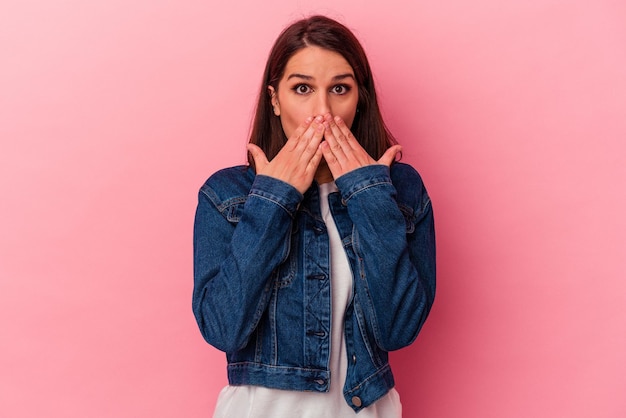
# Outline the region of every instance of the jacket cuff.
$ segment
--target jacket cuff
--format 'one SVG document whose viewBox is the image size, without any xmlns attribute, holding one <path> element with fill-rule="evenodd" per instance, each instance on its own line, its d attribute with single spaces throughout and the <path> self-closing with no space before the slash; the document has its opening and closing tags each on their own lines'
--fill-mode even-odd
<svg viewBox="0 0 626 418">
<path fill-rule="evenodd" d="M 298 207 L 303 198 L 302 194 L 290 184 L 276 178 L 264 175 L 256 175 L 249 193 L 250 197 L 254 196 L 271 201 L 282 208 L 293 218 Z"/>
<path fill-rule="evenodd" d="M 354 196 L 362 191 L 371 187 L 385 185 L 392 186 L 389 167 L 382 164 L 373 164 L 356 169 L 345 174 L 336 179 L 336 184 L 341 193 L 343 203 L 346 204 Z"/>
</svg>

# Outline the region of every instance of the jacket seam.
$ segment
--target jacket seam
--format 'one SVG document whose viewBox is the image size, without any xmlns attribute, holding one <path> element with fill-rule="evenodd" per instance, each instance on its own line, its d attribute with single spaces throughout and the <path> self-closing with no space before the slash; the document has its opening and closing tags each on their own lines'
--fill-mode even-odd
<svg viewBox="0 0 626 418">
<path fill-rule="evenodd" d="M 283 209 L 292 219 L 294 218 L 294 214 L 284 205 L 280 202 L 278 201 L 254 192 L 250 192 L 249 196 L 259 197 L 257 198 L 263 199 L 270 202 Z"/>
<path fill-rule="evenodd" d="M 392 183 L 388 181 L 377 181 L 379 182 L 372 183 L 361 187 L 349 193 L 347 197 L 344 199 L 346 203 L 347 202 L 353 197 L 358 194 L 371 188 L 374 187 L 382 185 L 392 185 Z"/>
<path fill-rule="evenodd" d="M 377 378 L 379 375 L 383 373 L 391 370 L 389 363 L 386 363 L 384 366 L 377 369 L 370 375 L 366 378 L 360 381 L 358 385 L 350 389 L 345 392 L 347 394 L 351 394 L 361 389 L 363 385 L 364 385 L 370 381 Z"/>
</svg>

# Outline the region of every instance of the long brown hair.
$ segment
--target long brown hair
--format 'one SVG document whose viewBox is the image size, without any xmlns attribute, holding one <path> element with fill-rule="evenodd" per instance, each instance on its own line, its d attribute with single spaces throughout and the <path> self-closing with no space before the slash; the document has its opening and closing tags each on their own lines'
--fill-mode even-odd
<svg viewBox="0 0 626 418">
<path fill-rule="evenodd" d="M 279 82 L 283 76 L 288 61 L 296 52 L 308 46 L 317 46 L 340 54 L 346 59 L 354 71 L 358 89 L 357 112 L 351 128 L 354 135 L 372 158 L 379 159 L 390 146 L 397 143 L 383 121 L 377 101 L 373 77 L 366 55 L 360 43 L 351 31 L 339 22 L 324 16 L 316 15 L 296 22 L 284 29 L 275 42 L 267 61 L 259 94 L 249 142 L 258 145 L 265 153 L 269 161 L 273 159 L 287 141 L 279 118 L 274 115 L 267 87 L 272 86 L 277 92 Z M 254 160 L 248 155 L 248 163 L 254 168 Z"/>
</svg>

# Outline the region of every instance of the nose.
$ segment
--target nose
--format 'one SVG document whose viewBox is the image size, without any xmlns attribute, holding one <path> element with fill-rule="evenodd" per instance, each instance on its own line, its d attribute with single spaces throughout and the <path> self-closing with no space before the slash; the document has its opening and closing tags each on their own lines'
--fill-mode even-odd
<svg viewBox="0 0 626 418">
<path fill-rule="evenodd" d="M 314 115 L 325 115 L 327 112 L 332 114 L 331 109 L 329 98 L 327 92 L 322 92 L 317 95 L 314 112 Z"/>
</svg>

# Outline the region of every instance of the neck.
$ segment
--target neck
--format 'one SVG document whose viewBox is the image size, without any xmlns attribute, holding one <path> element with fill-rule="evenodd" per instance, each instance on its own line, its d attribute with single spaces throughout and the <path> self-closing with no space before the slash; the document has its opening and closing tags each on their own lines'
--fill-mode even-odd
<svg viewBox="0 0 626 418">
<path fill-rule="evenodd" d="M 328 167 L 324 159 L 322 161 L 318 167 L 316 172 L 315 177 L 314 177 L 318 184 L 322 184 L 331 182 L 334 180 L 329 168 Z"/>
</svg>

